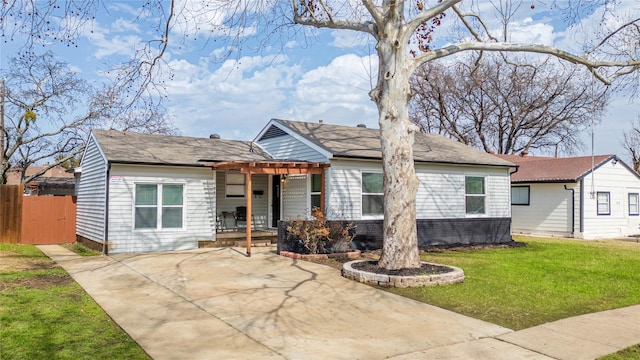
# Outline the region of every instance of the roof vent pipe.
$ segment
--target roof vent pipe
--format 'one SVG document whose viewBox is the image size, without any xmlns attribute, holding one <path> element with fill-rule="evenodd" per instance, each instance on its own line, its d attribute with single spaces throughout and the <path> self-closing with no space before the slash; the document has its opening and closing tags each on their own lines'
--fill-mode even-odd
<svg viewBox="0 0 640 360">
<path fill-rule="evenodd" d="M 211 139 L 219 139 L 221 138 L 219 134 L 212 134 L 208 137 Z"/>
<path fill-rule="evenodd" d="M 524 149 L 520 154 L 521 157 L 526 157 L 529 153 L 527 149 Z"/>
<path fill-rule="evenodd" d="M 365 128 L 368 127 L 364 124 L 359 124 L 355 127 L 361 128 Z"/>
</svg>

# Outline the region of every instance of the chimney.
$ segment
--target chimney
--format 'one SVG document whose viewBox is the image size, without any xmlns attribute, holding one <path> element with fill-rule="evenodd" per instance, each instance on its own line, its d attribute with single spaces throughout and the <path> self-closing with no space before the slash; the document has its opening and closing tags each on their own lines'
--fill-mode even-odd
<svg viewBox="0 0 640 360">
<path fill-rule="evenodd" d="M 221 138 L 219 134 L 212 134 L 208 137 L 211 139 L 219 139 Z"/>
<path fill-rule="evenodd" d="M 355 127 L 362 128 L 366 128 L 368 127 L 364 124 L 359 124 Z"/>
<path fill-rule="evenodd" d="M 521 157 L 526 157 L 529 153 L 527 149 L 524 149 L 520 154 Z"/>
</svg>

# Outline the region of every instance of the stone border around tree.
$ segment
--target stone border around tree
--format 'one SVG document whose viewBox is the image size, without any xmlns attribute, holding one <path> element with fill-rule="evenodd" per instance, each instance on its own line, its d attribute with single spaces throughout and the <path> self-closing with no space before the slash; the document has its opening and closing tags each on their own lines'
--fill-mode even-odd
<svg viewBox="0 0 640 360">
<path fill-rule="evenodd" d="M 372 273 L 359 270 L 353 268 L 352 264 L 369 260 L 355 260 L 345 263 L 343 266 L 342 274 L 344 277 L 370 285 L 385 287 L 393 287 L 402 288 L 454 284 L 464 282 L 464 270 L 453 266 L 436 264 L 424 262 L 422 264 L 428 264 L 447 267 L 453 270 L 447 273 L 428 275 L 406 276 L 400 276 Z"/>
</svg>

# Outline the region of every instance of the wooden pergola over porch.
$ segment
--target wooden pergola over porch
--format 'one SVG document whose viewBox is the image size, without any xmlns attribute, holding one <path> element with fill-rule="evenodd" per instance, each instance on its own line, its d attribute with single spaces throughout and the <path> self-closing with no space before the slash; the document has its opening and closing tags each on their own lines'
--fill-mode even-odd
<svg viewBox="0 0 640 360">
<path fill-rule="evenodd" d="M 231 161 L 218 163 L 206 164 L 215 170 L 226 170 L 239 171 L 246 175 L 246 205 L 247 209 L 246 230 L 246 236 L 247 256 L 251 257 L 251 242 L 252 186 L 251 176 L 254 174 L 283 175 L 299 174 L 303 175 L 314 174 L 321 174 L 321 180 L 320 205 L 324 212 L 325 205 L 325 193 L 324 195 L 325 182 L 324 169 L 330 167 L 329 163 L 313 162 L 279 161 Z"/>
</svg>

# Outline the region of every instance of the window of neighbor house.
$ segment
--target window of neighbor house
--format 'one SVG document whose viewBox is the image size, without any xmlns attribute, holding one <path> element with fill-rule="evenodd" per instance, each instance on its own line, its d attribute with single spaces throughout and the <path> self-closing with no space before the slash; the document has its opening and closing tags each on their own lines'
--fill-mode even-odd
<svg viewBox="0 0 640 360">
<path fill-rule="evenodd" d="M 183 200 L 183 185 L 179 184 L 136 184 L 135 195 L 135 214 L 134 225 L 135 229 L 178 229 L 183 227 L 183 215 L 184 211 Z"/>
<path fill-rule="evenodd" d="M 511 189 L 511 205 L 530 205 L 530 186 L 513 186 Z"/>
<path fill-rule="evenodd" d="M 610 206 L 610 193 L 608 192 L 597 192 L 597 214 L 600 215 L 610 215 L 611 211 Z"/>
<path fill-rule="evenodd" d="M 466 214 L 471 215 L 476 215 L 485 214 L 485 178 L 478 176 L 465 176 L 465 200 Z"/>
<path fill-rule="evenodd" d="M 383 173 L 376 173 L 362 172 L 362 216 L 377 216 L 384 215 L 384 205 L 383 182 Z"/>
<path fill-rule="evenodd" d="M 246 187 L 245 178 L 245 174 L 240 173 L 226 172 L 226 198 L 244 198 L 245 196 Z"/>
<path fill-rule="evenodd" d="M 640 209 L 639 204 L 640 198 L 640 194 L 636 193 L 629 193 L 628 196 L 628 207 L 629 215 L 632 216 L 636 216 L 640 215 Z"/>
<path fill-rule="evenodd" d="M 321 208 L 321 185 L 322 187 L 321 180 L 321 174 L 311 174 L 311 189 L 310 194 L 311 210 L 315 207 Z M 323 211 L 325 209 L 320 209 Z"/>
</svg>

